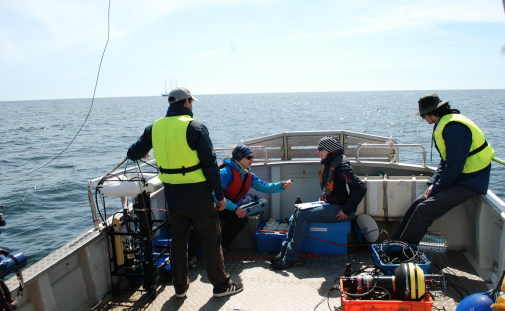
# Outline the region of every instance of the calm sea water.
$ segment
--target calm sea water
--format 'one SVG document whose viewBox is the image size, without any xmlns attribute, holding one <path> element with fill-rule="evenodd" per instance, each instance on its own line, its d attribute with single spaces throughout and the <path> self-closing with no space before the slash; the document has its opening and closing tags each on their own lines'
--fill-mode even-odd
<svg viewBox="0 0 505 311">
<path fill-rule="evenodd" d="M 87 197 L 87 181 L 103 175 L 125 157 L 127 148 L 136 140 L 146 126 L 164 115 L 168 106 L 166 97 L 151 97 L 108 98 L 96 99 L 89 119 L 81 133 L 67 151 L 49 166 L 26 177 L 0 182 L 0 204 L 8 226 L 1 227 L 0 246 L 10 251 L 20 250 L 26 255 L 31 265 L 80 234 L 93 227 L 91 212 Z M 439 159 L 438 153 L 433 149 L 433 163 L 429 159 L 431 127 L 419 118 L 411 116 L 417 111 L 417 100 L 431 91 L 378 91 L 372 92 L 279 93 L 271 94 L 204 95 L 196 96 L 200 101 L 194 104 L 194 117 L 207 125 L 215 148 L 231 147 L 242 140 L 288 131 L 319 130 L 347 130 L 391 137 L 401 143 L 421 143 L 428 152 L 428 165 L 437 166 Z M 0 102 L 0 179 L 23 174 L 44 164 L 62 151 L 78 131 L 89 109 L 91 99 Z M 505 159 L 504 122 L 505 90 L 436 91 L 443 100 L 449 99 L 452 105 L 479 125 L 500 158 Z M 490 188 L 505 201 L 505 167 L 493 162 Z M 423 164 L 420 150 L 402 151 L 399 156 L 402 162 Z"/>
</svg>

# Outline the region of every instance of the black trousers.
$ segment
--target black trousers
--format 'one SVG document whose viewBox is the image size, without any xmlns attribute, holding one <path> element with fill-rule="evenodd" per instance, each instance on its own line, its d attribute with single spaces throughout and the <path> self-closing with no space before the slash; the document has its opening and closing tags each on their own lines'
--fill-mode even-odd
<svg viewBox="0 0 505 311">
<path fill-rule="evenodd" d="M 174 278 L 173 283 L 176 293 L 181 293 L 188 289 L 189 285 L 188 272 L 188 257 L 187 246 L 192 225 L 197 228 L 200 233 L 199 240 L 202 243 L 206 257 L 205 261 L 208 278 L 216 290 L 225 290 L 231 286 L 230 275 L 224 272 L 224 259 L 222 254 L 220 245 L 221 237 L 220 226 L 217 209 L 214 203 L 198 209 L 187 211 L 181 210 L 177 210 L 169 208 L 172 228 L 172 242 L 171 265 Z"/>
<path fill-rule="evenodd" d="M 222 229 L 221 245 L 227 249 L 231 243 L 245 226 L 248 222 L 248 218 L 239 218 L 235 212 L 230 210 L 225 210 L 218 212 L 219 218 L 223 220 L 227 221 L 227 223 Z M 188 248 L 188 257 L 198 256 L 200 251 L 200 243 L 198 230 L 193 225 L 193 229 L 191 231 L 189 243 Z"/>
<path fill-rule="evenodd" d="M 393 240 L 406 242 L 406 243 L 418 245 L 434 221 L 442 216 L 458 205 L 479 194 L 478 193 L 465 187 L 455 186 L 451 186 L 426 199 L 423 194 L 414 201 L 405 214 L 399 226 L 392 237 Z"/>
</svg>

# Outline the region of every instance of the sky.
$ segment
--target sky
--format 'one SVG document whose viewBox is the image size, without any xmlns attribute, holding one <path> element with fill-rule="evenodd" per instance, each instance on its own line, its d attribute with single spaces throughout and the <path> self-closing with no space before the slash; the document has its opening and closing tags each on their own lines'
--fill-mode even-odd
<svg viewBox="0 0 505 311">
<path fill-rule="evenodd" d="M 391 90 L 503 89 L 505 85 L 505 14 L 502 0 L 397 0 L 387 1 L 365 0 L 359 1 L 329 0 L 300 1 L 296 0 L 187 0 L 183 1 L 161 0 L 110 0 L 110 36 L 101 69 L 95 97 L 159 96 L 165 85 L 187 86 L 193 94 L 212 94 Z M 0 101 L 78 98 L 92 98 L 101 57 L 107 40 L 108 18 L 108 0 L 45 0 L 0 0 Z"/>
</svg>

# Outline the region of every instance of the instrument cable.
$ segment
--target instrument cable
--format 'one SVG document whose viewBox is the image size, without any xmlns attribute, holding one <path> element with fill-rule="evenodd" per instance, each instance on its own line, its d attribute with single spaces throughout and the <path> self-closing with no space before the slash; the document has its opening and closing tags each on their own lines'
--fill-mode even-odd
<svg viewBox="0 0 505 311">
<path fill-rule="evenodd" d="M 0 178 L 0 181 L 2 181 L 20 178 L 31 174 L 47 166 L 63 154 L 67 150 L 77 137 L 80 133 L 88 119 L 92 109 L 94 102 L 99 76 L 102 63 L 106 49 L 109 41 L 110 31 L 110 0 L 109 0 L 108 9 L 108 24 L 107 41 L 104 49 L 102 55 L 99 66 L 93 94 L 91 105 L 88 113 L 82 125 L 77 133 L 64 149 L 57 155 L 47 163 L 27 173 L 12 177 L 6 178 Z"/>
</svg>

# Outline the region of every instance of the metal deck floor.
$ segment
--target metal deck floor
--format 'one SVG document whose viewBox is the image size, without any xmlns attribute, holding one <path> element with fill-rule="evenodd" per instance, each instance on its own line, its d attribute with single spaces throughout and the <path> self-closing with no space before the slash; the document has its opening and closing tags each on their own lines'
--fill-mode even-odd
<svg viewBox="0 0 505 311">
<path fill-rule="evenodd" d="M 177 299 L 171 282 L 165 282 L 162 277 L 158 281 L 157 299 L 151 299 L 141 291 L 142 287 L 130 285 L 122 290 L 121 295 L 117 297 L 106 296 L 107 301 L 94 310 L 242 310 L 313 310 L 318 306 L 316 310 L 333 310 L 340 305 L 340 297 L 337 291 L 332 291 L 328 300 L 318 305 L 327 295 L 335 280 L 344 274 L 345 263 L 351 260 L 373 263 L 371 252 L 349 256 L 335 257 L 316 257 L 302 258 L 300 266 L 290 268 L 286 271 L 273 270 L 268 260 L 276 254 L 263 254 L 252 250 L 229 250 L 225 255 L 225 268 L 235 282 L 241 282 L 245 285 L 243 292 L 231 296 L 220 298 L 212 298 L 212 287 L 207 278 L 203 259 L 199 259 L 195 269 L 190 270 L 189 277 L 191 283 L 185 299 Z M 435 248 L 421 248 L 429 260 L 440 265 L 449 267 L 457 276 L 450 279 L 458 286 L 467 290 L 470 294 L 489 290 L 487 285 L 478 275 L 462 252 Z M 448 288 L 446 298 L 434 297 L 435 301 L 434 306 L 440 309 L 454 310 L 461 297 L 454 288 Z M 429 274 L 439 274 L 439 270 L 432 265 Z M 364 249 L 348 248 L 349 252 L 358 252 Z M 459 289 L 465 296 L 468 294 Z M 441 292 L 434 292 L 435 296 Z"/>
</svg>

